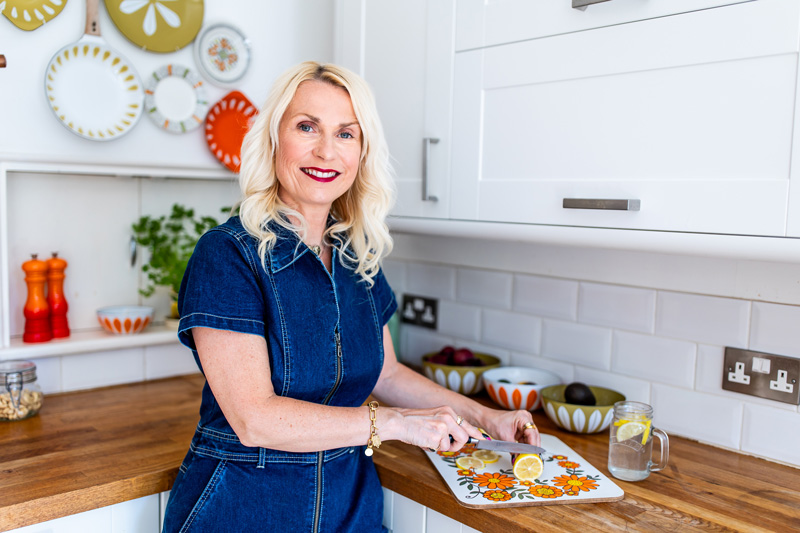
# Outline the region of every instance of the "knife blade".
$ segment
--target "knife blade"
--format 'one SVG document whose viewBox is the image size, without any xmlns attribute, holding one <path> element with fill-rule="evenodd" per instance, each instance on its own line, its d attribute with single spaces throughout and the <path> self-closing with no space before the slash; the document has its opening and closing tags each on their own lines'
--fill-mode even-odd
<svg viewBox="0 0 800 533">
<path fill-rule="evenodd" d="M 478 439 L 470 437 L 467 443 L 474 444 L 476 448 L 496 451 L 513 453 L 538 454 L 540 455 L 546 453 L 545 449 L 537 446 L 523 443 L 505 441 L 482 439 Z"/>
</svg>

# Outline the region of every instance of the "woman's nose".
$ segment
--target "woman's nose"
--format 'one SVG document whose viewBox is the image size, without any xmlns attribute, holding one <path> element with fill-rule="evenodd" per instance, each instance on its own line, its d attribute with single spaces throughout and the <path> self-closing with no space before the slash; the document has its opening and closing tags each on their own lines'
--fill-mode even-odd
<svg viewBox="0 0 800 533">
<path fill-rule="evenodd" d="M 327 136 L 321 135 L 318 140 L 314 148 L 314 155 L 323 159 L 328 159 L 332 158 L 335 152 L 334 144 L 334 140 Z"/>
</svg>

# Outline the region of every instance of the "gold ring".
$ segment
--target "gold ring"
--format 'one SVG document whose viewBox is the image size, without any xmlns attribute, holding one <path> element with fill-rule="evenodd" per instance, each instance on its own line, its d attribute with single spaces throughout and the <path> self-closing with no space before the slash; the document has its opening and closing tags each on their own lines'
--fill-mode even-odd
<svg viewBox="0 0 800 533">
<path fill-rule="evenodd" d="M 523 426 L 525 430 L 526 429 L 537 429 L 536 425 L 534 423 L 528 422 Z"/>
<path fill-rule="evenodd" d="M 460 426 L 462 423 L 464 419 L 463 418 L 461 415 L 458 415 L 456 419 L 456 424 Z"/>
</svg>

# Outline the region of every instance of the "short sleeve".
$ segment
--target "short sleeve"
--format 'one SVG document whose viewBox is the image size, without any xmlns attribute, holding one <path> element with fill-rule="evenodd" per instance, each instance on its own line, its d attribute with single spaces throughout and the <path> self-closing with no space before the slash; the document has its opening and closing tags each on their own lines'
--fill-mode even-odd
<svg viewBox="0 0 800 533">
<path fill-rule="evenodd" d="M 190 330 L 195 327 L 204 327 L 264 336 L 265 323 L 264 316 L 265 308 L 258 272 L 261 267 L 253 252 L 240 240 L 240 236 L 218 228 L 203 235 L 196 246 L 183 278 L 178 302 L 180 316 L 179 341 L 191 349 L 197 350 Z"/>
<path fill-rule="evenodd" d="M 377 310 L 380 316 L 382 326 L 387 324 L 396 310 L 398 306 L 395 296 L 381 269 L 376 276 L 374 280 L 374 284 L 371 290 L 373 295 Z"/>
</svg>

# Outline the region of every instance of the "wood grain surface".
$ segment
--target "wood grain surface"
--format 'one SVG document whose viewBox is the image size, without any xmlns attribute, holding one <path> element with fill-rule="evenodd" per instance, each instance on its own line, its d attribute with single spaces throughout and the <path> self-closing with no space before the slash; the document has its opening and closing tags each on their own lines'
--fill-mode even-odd
<svg viewBox="0 0 800 533">
<path fill-rule="evenodd" d="M 38 416 L 22 421 L 0 423 L 0 531 L 7 530 L 169 490 L 197 423 L 203 377 L 197 375 L 48 396 Z M 483 532 L 534 531 L 718 531 L 777 532 L 800 531 L 800 470 L 789 467 L 671 436 L 669 468 L 638 483 L 615 481 L 627 493 L 620 502 L 472 510 L 458 504 L 422 450 L 398 442 L 387 442 L 373 455 L 383 486 Z M 540 410 L 534 416 L 542 431 L 556 436 L 607 475 L 607 434 L 579 435 L 558 430 Z"/>
</svg>

